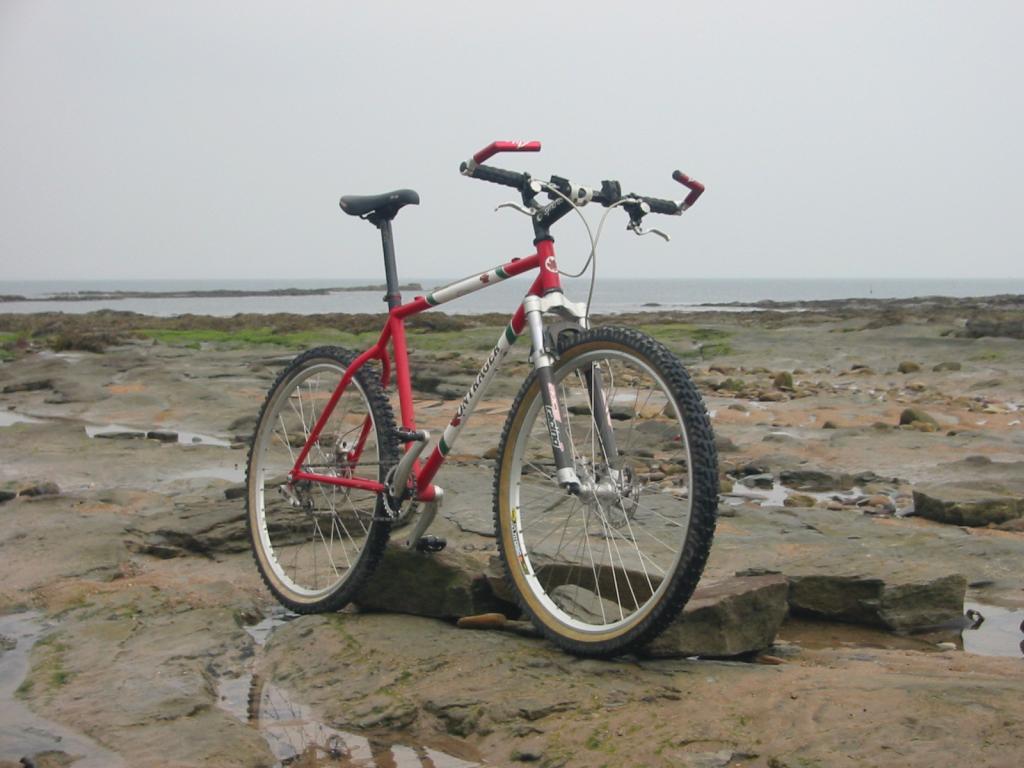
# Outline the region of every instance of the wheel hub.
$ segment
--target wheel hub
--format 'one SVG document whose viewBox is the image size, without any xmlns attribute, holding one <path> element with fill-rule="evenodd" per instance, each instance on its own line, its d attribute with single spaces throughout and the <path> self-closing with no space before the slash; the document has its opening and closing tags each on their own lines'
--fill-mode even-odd
<svg viewBox="0 0 1024 768">
<path fill-rule="evenodd" d="M 607 524 L 616 529 L 623 527 L 632 519 L 639 505 L 640 490 L 642 486 L 630 468 L 626 467 L 620 470 L 603 467 L 592 468 L 586 460 L 581 458 L 577 463 L 577 473 L 581 479 L 580 497 L 590 512 L 596 515 Z"/>
</svg>

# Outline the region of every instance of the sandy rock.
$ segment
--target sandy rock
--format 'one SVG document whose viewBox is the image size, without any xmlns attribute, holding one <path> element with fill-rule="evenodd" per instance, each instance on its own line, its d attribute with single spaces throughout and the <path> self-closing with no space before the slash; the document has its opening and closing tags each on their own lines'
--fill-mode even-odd
<svg viewBox="0 0 1024 768">
<path fill-rule="evenodd" d="M 716 448 L 719 453 L 729 453 L 738 451 L 739 449 L 735 442 L 731 439 L 719 434 L 715 434 L 715 444 Z"/>
<path fill-rule="evenodd" d="M 163 558 L 178 556 L 176 551 L 206 555 L 247 551 L 250 547 L 245 511 L 237 505 L 228 505 L 221 502 L 197 501 L 193 503 L 178 503 L 170 515 L 142 520 L 127 530 L 132 537 L 130 546 L 133 550 Z"/>
<path fill-rule="evenodd" d="M 223 493 L 225 500 L 235 500 L 245 498 L 248 491 L 248 487 L 245 483 L 234 485 L 225 489 Z"/>
<path fill-rule="evenodd" d="M 440 618 L 454 618 L 494 612 L 516 614 L 516 610 L 495 595 L 484 573 L 483 564 L 475 557 L 456 551 L 445 551 L 434 554 L 419 553 L 392 542 L 374 573 L 355 601 L 360 607 L 367 610 L 393 612 Z"/>
<path fill-rule="evenodd" d="M 874 508 L 881 511 L 890 512 L 895 512 L 896 508 L 892 498 L 884 494 L 874 494 L 863 501 L 862 506 L 866 506 Z"/>
<path fill-rule="evenodd" d="M 932 371 L 936 372 L 953 371 L 958 371 L 962 370 L 962 364 L 959 362 L 952 361 L 954 362 L 941 362 L 932 367 Z"/>
<path fill-rule="evenodd" d="M 123 431 L 113 431 L 96 433 L 93 437 L 98 439 L 111 440 L 121 440 L 144 439 L 147 433 L 143 431 L 125 430 Z"/>
<path fill-rule="evenodd" d="M 764 473 L 760 474 L 748 475 L 741 478 L 738 482 L 745 487 L 753 488 L 770 489 L 774 484 L 774 477 L 769 473 Z"/>
<path fill-rule="evenodd" d="M 771 646 L 787 612 L 786 598 L 788 589 L 786 578 L 777 573 L 757 576 L 738 576 L 698 587 L 679 618 L 647 648 L 646 652 L 653 656 L 689 656 L 730 657 L 765 649 Z"/>
<path fill-rule="evenodd" d="M 505 571 L 499 555 L 492 555 L 489 560 L 483 572 L 493 593 L 499 598 L 511 604 L 515 604 L 517 600 L 516 596 L 509 584 L 506 578 Z"/>
<path fill-rule="evenodd" d="M 36 391 L 53 388 L 53 379 L 39 379 L 37 380 L 28 380 L 7 385 L 3 387 L 3 393 L 6 394 L 21 392 Z"/>
<path fill-rule="evenodd" d="M 20 491 L 19 495 L 23 497 L 55 496 L 61 493 L 59 486 L 55 482 L 47 481 L 31 486 Z"/>
<path fill-rule="evenodd" d="M 741 379 L 730 377 L 721 382 L 718 387 L 719 390 L 725 390 L 731 392 L 740 392 L 746 388 L 746 383 Z"/>
<path fill-rule="evenodd" d="M 778 372 L 773 379 L 773 384 L 777 389 L 792 390 L 794 387 L 794 383 L 793 374 L 787 371 Z"/>
<path fill-rule="evenodd" d="M 48 750 L 43 752 L 39 752 L 30 756 L 22 757 L 20 761 L 16 764 L 19 768 L 66 768 L 74 763 L 78 761 L 78 757 L 59 750 Z M 0 762 L 0 768 L 4 765 Z"/>
<path fill-rule="evenodd" d="M 17 493 L 10 491 L 4 490 L 0 490 L 0 504 L 4 503 L 13 499 L 17 497 Z"/>
<path fill-rule="evenodd" d="M 906 374 L 920 371 L 921 367 L 918 363 L 911 361 L 903 361 L 898 364 L 897 369 L 899 373 Z"/>
<path fill-rule="evenodd" d="M 771 469 L 767 464 L 750 462 L 744 464 L 736 469 L 734 474 L 738 476 L 746 476 L 764 474 L 771 474 Z"/>
<path fill-rule="evenodd" d="M 966 590 L 966 579 L 961 575 L 956 574 L 933 579 L 917 581 L 888 581 L 875 577 L 822 575 L 790 576 L 789 606 L 796 613 L 803 613 L 830 620 L 884 627 L 892 630 L 909 631 L 936 626 L 959 618 L 963 611 L 963 602 Z"/>
<path fill-rule="evenodd" d="M 822 492 L 842 489 L 847 490 L 853 487 L 853 478 L 849 475 L 841 473 L 835 473 L 817 469 L 791 469 L 780 472 L 780 483 L 796 490 Z"/>
<path fill-rule="evenodd" d="M 805 494 L 795 493 L 788 496 L 784 499 L 783 504 L 786 507 L 802 507 L 807 508 L 814 507 L 817 500 L 813 497 Z"/>
<path fill-rule="evenodd" d="M 930 484 L 915 488 L 913 494 L 914 507 L 918 516 L 939 522 L 970 526 L 984 526 L 991 523 L 999 524 L 1024 517 L 1024 494 L 1018 489 L 1010 489 L 1002 485 L 986 481 L 966 481 L 962 483 Z"/>
<path fill-rule="evenodd" d="M 1024 339 L 1024 319 L 1011 319 L 1003 320 L 978 318 L 969 320 L 962 334 L 970 338 L 993 337 L 1006 337 L 1020 339 Z"/>
<path fill-rule="evenodd" d="M 922 410 L 913 408 L 906 408 L 901 412 L 899 420 L 899 425 L 912 425 L 916 423 L 922 423 L 929 424 L 937 428 L 938 424 L 934 417 Z"/>
</svg>

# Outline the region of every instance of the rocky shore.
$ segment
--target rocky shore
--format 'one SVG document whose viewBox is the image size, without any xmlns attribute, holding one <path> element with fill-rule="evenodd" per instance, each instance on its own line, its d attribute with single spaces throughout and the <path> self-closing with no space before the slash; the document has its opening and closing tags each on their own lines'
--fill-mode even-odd
<svg viewBox="0 0 1024 768">
<path fill-rule="evenodd" d="M 643 327 L 681 355 L 704 394 L 718 438 L 723 493 L 717 534 L 704 580 L 679 621 L 643 654 L 604 662 L 574 659 L 555 650 L 522 622 L 496 569 L 490 494 L 495 444 L 512 398 L 528 368 L 525 349 L 517 349 L 438 478 L 447 495 L 434 531 L 449 538 L 448 550 L 431 557 L 393 547 L 357 605 L 335 615 L 296 618 L 281 613 L 262 587 L 247 548 L 242 484 L 248 439 L 266 389 L 293 354 L 318 343 L 367 344 L 380 320 L 370 316 L 268 316 L 152 318 L 128 313 L 0 315 L 0 714 L 0 765 L 258 766 L 291 765 L 785 766 L 938 765 L 1010 766 L 1024 762 L 1024 570 L 1024 344 L 1018 336 L 1021 297 L 976 300 L 932 298 L 914 301 L 817 303 L 800 311 L 657 313 L 603 319 Z M 410 332 L 418 420 L 431 431 L 446 422 L 506 318 L 427 316 Z M 643 470 L 650 482 L 668 482 L 671 470 L 653 451 Z"/>
</svg>

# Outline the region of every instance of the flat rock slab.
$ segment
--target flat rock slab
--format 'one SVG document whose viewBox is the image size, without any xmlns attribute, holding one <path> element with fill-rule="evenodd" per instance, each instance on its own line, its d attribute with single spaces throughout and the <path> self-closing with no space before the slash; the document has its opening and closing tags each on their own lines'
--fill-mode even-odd
<svg viewBox="0 0 1024 768">
<path fill-rule="evenodd" d="M 468 554 L 456 551 L 427 554 L 408 549 L 396 542 L 389 545 L 379 565 L 356 599 L 356 603 L 364 610 L 400 613 L 447 619 L 493 612 L 508 614 L 517 612 L 509 603 L 496 597 L 484 573 L 484 563 Z"/>
<path fill-rule="evenodd" d="M 241 506 L 202 498 L 190 503 L 177 503 L 172 511 L 163 516 L 143 519 L 127 530 L 130 535 L 138 538 L 129 541 L 129 546 L 139 552 L 165 558 L 186 554 L 212 555 L 216 553 L 231 553 L 247 551 L 250 547 L 245 510 Z"/>
<path fill-rule="evenodd" d="M 818 469 L 808 469 L 789 469 L 781 471 L 779 478 L 781 483 L 796 490 L 805 491 L 825 492 L 852 489 L 855 483 L 854 478 L 847 474 L 826 471 Z"/>
<path fill-rule="evenodd" d="M 935 627 L 955 621 L 963 616 L 963 605 L 968 581 L 961 575 L 953 575 L 916 582 L 895 582 L 873 577 L 830 575 L 806 575 L 789 577 L 789 606 L 794 612 L 829 620 L 876 626 L 896 631 L 912 631 Z"/>
<path fill-rule="evenodd" d="M 915 512 L 920 516 L 933 521 L 957 525 L 974 526 L 998 525 L 1013 520 L 1024 517 L 1024 490 L 1019 483 L 1005 484 L 983 480 L 954 483 L 925 485 L 914 489 L 913 494 Z"/>
<path fill-rule="evenodd" d="M 645 650 L 648 655 L 666 657 L 676 656 L 731 657 L 762 650 L 771 646 L 787 613 L 788 581 L 780 573 L 756 576 L 739 576 L 698 587 L 679 618 Z"/>
</svg>

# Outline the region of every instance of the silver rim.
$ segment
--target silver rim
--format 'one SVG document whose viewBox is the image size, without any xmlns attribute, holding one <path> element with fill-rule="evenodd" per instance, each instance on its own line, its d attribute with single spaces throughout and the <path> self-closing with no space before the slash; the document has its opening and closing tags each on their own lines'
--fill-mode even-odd
<svg viewBox="0 0 1024 768">
<path fill-rule="evenodd" d="M 648 363 L 626 352 L 604 349 L 583 354 L 553 372 L 568 425 L 570 452 L 585 490 L 577 497 L 558 489 L 545 420 L 539 417 L 542 401 L 539 390 L 529 405 L 513 451 L 509 489 L 509 531 L 526 586 L 547 613 L 558 622 L 579 632 L 597 634 L 618 633 L 642 620 L 665 594 L 682 555 L 691 518 L 693 477 L 690 448 L 680 408 L 664 380 Z M 617 461 L 595 427 L 585 376 L 587 370 L 600 379 L 608 401 L 615 444 L 621 454 Z"/>
<path fill-rule="evenodd" d="M 339 364 L 322 360 L 305 367 L 276 392 L 265 411 L 253 449 L 249 488 L 253 519 L 262 558 L 276 584 L 296 602 L 314 602 L 335 592 L 353 573 L 367 544 L 377 502 L 375 493 L 318 482 L 294 488 L 290 494 L 284 488 L 285 478 L 345 371 Z M 380 480 L 380 455 L 376 429 L 365 393 L 354 378 L 346 389 L 306 459 L 305 470 L 328 476 L 348 476 Z M 354 466 L 348 457 L 358 442 L 366 417 L 370 417 L 370 425 L 359 461 Z"/>
</svg>

